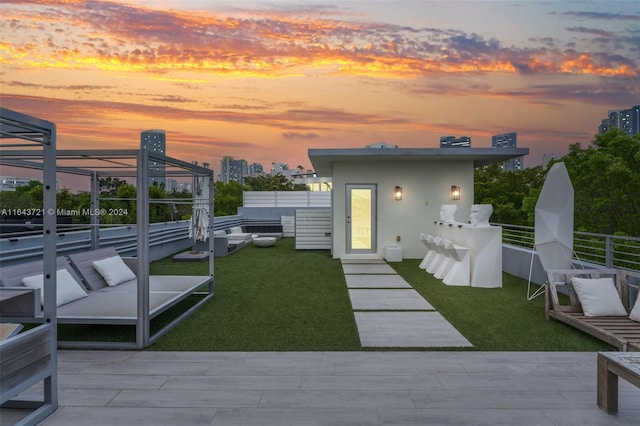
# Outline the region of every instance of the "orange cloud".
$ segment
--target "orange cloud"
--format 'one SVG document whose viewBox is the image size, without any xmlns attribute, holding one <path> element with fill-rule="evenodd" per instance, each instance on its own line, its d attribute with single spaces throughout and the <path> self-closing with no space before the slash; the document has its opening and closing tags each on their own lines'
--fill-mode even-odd
<svg viewBox="0 0 640 426">
<path fill-rule="evenodd" d="M 205 12 L 163 11 L 115 2 L 46 1 L 39 0 L 26 9 L 18 6 L 24 1 L 7 2 L 3 7 L 6 18 L 0 27 L 5 30 L 16 22 L 20 22 L 24 31 L 4 32 L 10 36 L 0 47 L 0 61 L 6 66 L 28 68 L 95 69 L 128 73 L 140 72 L 158 74 L 189 71 L 236 77 L 276 77 L 302 75 L 306 69 L 325 71 L 327 75 L 340 74 L 381 78 L 403 78 L 434 74 L 456 74 L 498 72 L 510 74 L 548 72 L 610 76 L 638 76 L 640 67 L 636 61 L 619 56 L 595 55 L 588 52 L 563 52 L 542 47 L 502 47 L 499 41 L 459 31 L 400 27 L 395 25 L 324 17 L 307 17 L 271 12 L 262 16 L 244 16 L 239 12 L 234 16 Z M 34 42 L 39 38 L 34 29 L 48 33 L 49 43 L 43 44 Z M 33 37 L 24 37 L 31 32 Z"/>
</svg>

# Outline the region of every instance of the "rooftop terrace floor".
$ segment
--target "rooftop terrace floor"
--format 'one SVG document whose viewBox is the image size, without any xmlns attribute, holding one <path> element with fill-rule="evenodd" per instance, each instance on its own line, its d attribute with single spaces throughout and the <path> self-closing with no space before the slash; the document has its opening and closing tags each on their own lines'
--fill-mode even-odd
<svg viewBox="0 0 640 426">
<path fill-rule="evenodd" d="M 467 424 L 490 425 L 500 424 L 541 425 L 637 425 L 640 418 L 640 390 L 620 379 L 619 414 L 609 416 L 596 406 L 596 352 L 445 352 L 435 351 L 413 352 L 398 351 L 326 352 L 185 352 L 59 351 L 59 409 L 42 423 L 48 425 L 244 425 L 454 425 Z M 12 424 L 17 413 L 2 409 L 1 424 Z"/>
</svg>

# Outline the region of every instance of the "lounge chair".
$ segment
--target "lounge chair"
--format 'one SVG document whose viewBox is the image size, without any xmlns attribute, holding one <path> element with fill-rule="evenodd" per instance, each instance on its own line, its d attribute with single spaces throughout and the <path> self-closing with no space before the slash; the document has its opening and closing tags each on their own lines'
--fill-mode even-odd
<svg viewBox="0 0 640 426">
<path fill-rule="evenodd" d="M 105 280 L 93 267 L 93 262 L 118 255 L 114 248 L 106 248 L 70 255 L 71 264 L 63 256 L 57 257 L 57 268 L 67 270 L 75 281 L 86 287 L 87 296 L 71 302 L 58 306 L 57 311 L 58 322 L 62 324 L 127 325 L 136 325 L 138 319 L 137 278 L 115 286 L 108 286 Z M 207 298 L 213 295 L 213 277 L 207 276 L 149 276 L 149 318 L 153 319 L 203 286 L 209 284 L 209 292 Z M 23 263 L 0 268 L 0 280 L 5 287 L 21 287 L 23 278 L 42 273 L 42 261 Z M 134 272 L 136 272 L 135 258 L 122 258 Z"/>
<path fill-rule="evenodd" d="M 131 291 L 88 291 L 86 297 L 58 306 L 57 311 L 58 322 L 62 324 L 66 323 L 75 324 L 135 324 L 137 317 L 137 299 L 131 295 Z M 21 264 L 7 266 L 0 268 L 0 279 L 4 287 L 23 287 L 22 278 L 34 276 L 42 273 L 42 261 L 34 261 Z M 180 296 L 180 292 L 150 292 L 150 316 L 154 317 L 176 302 L 174 300 Z M 80 286 L 82 281 L 65 257 L 57 257 L 57 270 L 65 269 Z"/>
<path fill-rule="evenodd" d="M 629 313 L 635 301 L 630 301 L 629 282 L 629 273 L 619 269 L 571 269 L 569 270 L 547 270 L 548 280 L 546 284 L 546 317 L 561 321 L 595 337 L 615 347 L 620 351 L 627 351 L 640 350 L 640 323 L 629 318 Z M 590 307 L 583 307 L 572 281 L 576 278 L 590 279 L 607 278 L 612 278 L 620 303 L 619 312 L 596 314 L 588 311 L 596 310 Z M 562 287 L 566 288 L 569 296 L 569 304 L 560 304 L 559 291 Z M 605 301 L 603 297 L 594 297 L 596 308 L 600 300 Z"/>
</svg>

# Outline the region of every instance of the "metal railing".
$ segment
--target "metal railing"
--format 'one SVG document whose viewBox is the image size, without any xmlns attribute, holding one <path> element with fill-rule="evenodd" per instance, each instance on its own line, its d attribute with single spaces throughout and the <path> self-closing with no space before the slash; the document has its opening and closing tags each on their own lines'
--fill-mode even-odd
<svg viewBox="0 0 640 426">
<path fill-rule="evenodd" d="M 28 231 L 23 235 L 13 235 L 9 238 L 0 238 L 0 265 L 40 259 L 43 253 L 42 244 L 42 231 L 37 235 L 31 235 Z M 189 220 L 155 223 L 149 225 L 149 248 L 169 247 L 173 244 L 178 249 L 189 242 Z M 119 253 L 131 254 L 135 252 L 137 245 L 137 224 L 104 227 L 100 229 L 99 247 L 114 246 Z M 59 228 L 57 234 L 57 255 L 68 254 L 84 250 L 92 250 L 91 230 L 81 225 L 79 230 L 71 230 L 67 227 Z M 245 220 L 241 215 L 216 217 L 214 221 L 214 230 L 225 229 L 235 226 L 246 225 Z M 167 255 L 162 251 L 158 251 L 158 256 Z"/>
<path fill-rule="evenodd" d="M 574 232 L 573 249 L 577 260 L 610 268 L 622 268 L 632 270 L 640 270 L 640 238 L 614 235 L 582 232 Z M 503 228 L 503 244 L 508 244 L 533 250 L 535 240 L 534 227 L 504 224 L 493 224 Z"/>
</svg>

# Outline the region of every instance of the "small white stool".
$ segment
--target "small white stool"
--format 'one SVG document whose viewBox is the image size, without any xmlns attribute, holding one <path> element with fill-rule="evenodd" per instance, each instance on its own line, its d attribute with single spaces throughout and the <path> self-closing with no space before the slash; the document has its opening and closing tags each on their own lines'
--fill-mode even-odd
<svg viewBox="0 0 640 426">
<path fill-rule="evenodd" d="M 393 246 L 385 246 L 384 249 L 384 259 L 388 262 L 401 262 L 402 260 L 402 247 L 395 245 L 391 245 Z"/>
</svg>

